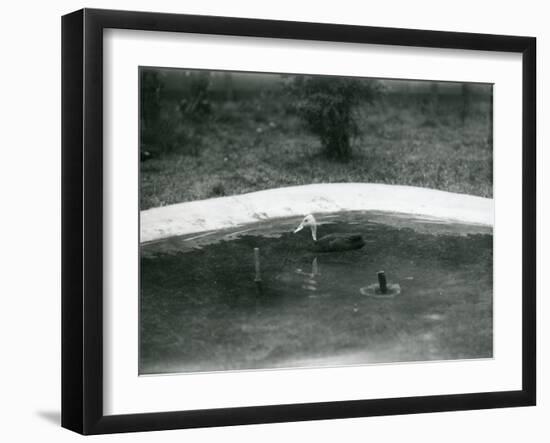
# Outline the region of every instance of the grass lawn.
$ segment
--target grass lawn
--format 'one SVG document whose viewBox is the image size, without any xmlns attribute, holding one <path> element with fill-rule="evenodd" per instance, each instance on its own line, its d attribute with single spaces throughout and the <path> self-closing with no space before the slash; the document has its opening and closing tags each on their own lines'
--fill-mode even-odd
<svg viewBox="0 0 550 443">
<path fill-rule="evenodd" d="M 194 132 L 201 134 L 194 146 L 181 146 L 168 153 L 141 163 L 140 204 L 142 209 L 207 198 L 244 193 L 278 187 L 316 183 L 347 182 L 368 182 L 419 186 L 492 198 L 492 143 L 489 139 L 489 101 L 473 100 L 468 117 L 462 122 L 456 102 L 440 100 L 438 115 L 432 116 L 422 100 L 401 100 L 397 97 L 386 98 L 361 111 L 362 135 L 355 139 L 353 159 L 346 162 L 337 162 L 322 155 L 320 141 L 307 131 L 296 116 L 288 112 L 279 98 L 264 96 L 260 98 L 214 103 L 211 118 Z"/>
</svg>

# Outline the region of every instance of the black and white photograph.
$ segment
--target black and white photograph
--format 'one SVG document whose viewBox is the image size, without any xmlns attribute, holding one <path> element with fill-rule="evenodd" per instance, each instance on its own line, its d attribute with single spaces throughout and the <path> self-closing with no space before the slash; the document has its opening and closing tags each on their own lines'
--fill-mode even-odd
<svg viewBox="0 0 550 443">
<path fill-rule="evenodd" d="M 485 359 L 493 358 L 493 85 L 489 83 L 453 82 L 430 79 L 390 79 L 282 73 L 223 71 L 143 66 L 139 68 L 139 216 L 140 220 L 139 375 L 344 366 Z"/>
<path fill-rule="evenodd" d="M 547 443 L 550 387 L 543 378 L 550 369 L 550 324 L 545 317 L 550 289 L 550 155 L 543 156 L 550 115 L 550 31 L 544 2 L 508 2 L 463 0 L 455 7 L 435 0 L 366 2 L 211 0 L 190 2 L 32 0 L 4 3 L 2 34 L 2 247 L 2 353 L 0 442 L 105 442 L 305 443 L 416 443 L 517 442 Z"/>
</svg>

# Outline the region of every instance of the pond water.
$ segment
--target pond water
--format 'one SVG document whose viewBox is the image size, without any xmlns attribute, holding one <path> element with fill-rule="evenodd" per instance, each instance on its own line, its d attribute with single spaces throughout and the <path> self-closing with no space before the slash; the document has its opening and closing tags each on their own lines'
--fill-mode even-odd
<svg viewBox="0 0 550 443">
<path fill-rule="evenodd" d="M 140 374 L 303 367 L 315 367 L 416 361 L 491 358 L 493 351 L 493 330 L 492 271 L 493 236 L 491 227 L 454 223 L 442 220 L 368 211 L 317 215 L 319 237 L 331 233 L 360 233 L 367 243 L 362 249 L 323 253 L 314 252 L 310 229 L 292 234 L 302 217 L 264 221 L 237 228 L 176 237 L 141 245 L 140 344 Z M 377 273 L 384 269 L 389 284 L 399 284 L 400 293 L 393 297 L 371 297 L 365 288 L 377 283 Z M 255 282 L 254 248 L 259 248 L 262 284 Z"/>
</svg>

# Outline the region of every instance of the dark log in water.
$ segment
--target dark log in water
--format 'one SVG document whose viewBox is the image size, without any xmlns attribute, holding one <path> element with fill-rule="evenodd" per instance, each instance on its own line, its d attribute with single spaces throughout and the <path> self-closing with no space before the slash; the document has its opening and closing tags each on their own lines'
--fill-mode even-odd
<svg viewBox="0 0 550 443">
<path fill-rule="evenodd" d="M 386 294 L 387 292 L 387 282 L 386 278 L 385 273 L 384 271 L 380 271 L 377 273 L 378 279 L 380 292 L 383 294 Z"/>
</svg>

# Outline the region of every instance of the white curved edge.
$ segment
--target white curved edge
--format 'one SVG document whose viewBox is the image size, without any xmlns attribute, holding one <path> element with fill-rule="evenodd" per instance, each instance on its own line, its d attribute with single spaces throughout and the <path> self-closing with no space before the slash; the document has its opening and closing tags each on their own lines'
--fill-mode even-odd
<svg viewBox="0 0 550 443">
<path fill-rule="evenodd" d="M 276 218 L 306 215 L 310 213 L 329 213 L 343 211 L 372 210 L 428 216 L 467 223 L 493 226 L 494 218 L 494 204 L 492 199 L 424 188 L 394 185 L 359 183 L 335 183 L 333 184 L 314 184 L 279 188 L 238 195 L 187 202 L 143 210 L 140 214 L 140 242 L 143 243 L 169 237 L 233 227 L 249 223 Z"/>
</svg>

